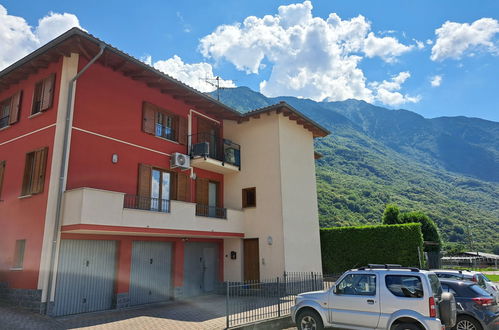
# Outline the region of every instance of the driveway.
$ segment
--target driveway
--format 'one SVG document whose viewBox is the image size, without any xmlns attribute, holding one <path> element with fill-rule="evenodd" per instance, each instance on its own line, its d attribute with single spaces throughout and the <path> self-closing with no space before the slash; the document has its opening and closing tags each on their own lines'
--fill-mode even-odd
<svg viewBox="0 0 499 330">
<path fill-rule="evenodd" d="M 225 313 L 225 296 L 205 296 L 191 300 L 171 302 L 126 310 L 97 312 L 63 317 L 52 318 L 32 313 L 13 307 L 0 305 L 0 329 L 45 329 L 49 330 L 64 329 L 188 329 L 224 329 L 226 324 Z"/>
</svg>

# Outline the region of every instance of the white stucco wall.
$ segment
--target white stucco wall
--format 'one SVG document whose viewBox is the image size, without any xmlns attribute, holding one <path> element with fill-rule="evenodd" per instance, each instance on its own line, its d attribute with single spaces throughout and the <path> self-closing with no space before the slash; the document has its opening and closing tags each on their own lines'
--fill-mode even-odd
<svg viewBox="0 0 499 330">
<path fill-rule="evenodd" d="M 314 155 L 313 136 L 311 132 L 285 117 L 279 116 L 279 130 L 280 152 L 282 195 L 284 242 L 285 262 L 285 271 L 298 272 L 322 272 L 317 198 Z"/>
<path fill-rule="evenodd" d="M 260 279 L 281 275 L 285 271 L 322 271 L 321 260 L 315 170 L 313 139 L 312 133 L 285 116 L 272 113 L 238 124 L 232 121 L 224 121 L 224 136 L 241 145 L 241 173 L 225 175 L 224 199 L 227 207 L 240 208 L 242 201 L 242 188 L 256 187 L 256 208 L 244 208 L 245 230 L 245 238 L 259 238 L 260 268 Z M 268 236 L 272 236 L 273 244 L 268 244 Z"/>
<path fill-rule="evenodd" d="M 284 240 L 283 235 L 280 172 L 279 119 L 277 115 L 273 114 L 262 119 L 251 120 L 241 124 L 231 121 L 224 121 L 224 136 L 241 145 L 241 169 L 240 173 L 225 175 L 224 180 L 224 201 L 226 206 L 230 208 L 242 208 L 242 188 L 256 187 L 256 208 L 244 208 L 245 230 L 245 238 L 259 238 L 260 270 L 260 275 L 262 279 L 281 275 L 284 269 Z M 274 244 L 269 245 L 267 239 L 271 235 Z"/>
</svg>

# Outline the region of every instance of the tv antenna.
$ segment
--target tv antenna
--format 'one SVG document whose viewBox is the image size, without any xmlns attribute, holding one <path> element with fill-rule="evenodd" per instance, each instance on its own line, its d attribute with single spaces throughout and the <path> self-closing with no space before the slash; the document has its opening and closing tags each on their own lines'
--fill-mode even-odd
<svg viewBox="0 0 499 330">
<path fill-rule="evenodd" d="M 215 78 L 209 78 L 207 77 L 203 80 L 207 83 L 212 86 L 216 88 L 217 96 L 217 101 L 220 101 L 220 91 L 221 89 L 225 89 L 234 88 L 232 87 L 228 87 L 220 86 L 220 80 L 221 80 L 220 76 L 216 76 Z"/>
</svg>

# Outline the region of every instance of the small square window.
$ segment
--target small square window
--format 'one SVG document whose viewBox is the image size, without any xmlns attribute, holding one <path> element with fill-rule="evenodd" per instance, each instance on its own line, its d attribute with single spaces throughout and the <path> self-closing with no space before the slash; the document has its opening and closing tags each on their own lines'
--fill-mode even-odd
<svg viewBox="0 0 499 330">
<path fill-rule="evenodd" d="M 23 267 L 24 256 L 25 250 L 25 246 L 26 240 L 22 239 L 24 240 L 16 240 L 15 252 L 14 257 L 13 267 L 11 268 L 18 269 L 22 269 Z"/>
<path fill-rule="evenodd" d="M 256 188 L 254 187 L 250 188 L 246 188 L 242 190 L 242 206 L 243 208 L 250 207 L 256 207 Z"/>
</svg>

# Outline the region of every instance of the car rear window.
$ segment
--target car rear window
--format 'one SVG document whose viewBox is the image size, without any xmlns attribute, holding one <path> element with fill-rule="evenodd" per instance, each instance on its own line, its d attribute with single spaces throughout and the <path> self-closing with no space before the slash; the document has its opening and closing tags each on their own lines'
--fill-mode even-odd
<svg viewBox="0 0 499 330">
<path fill-rule="evenodd" d="M 442 288 L 439 280 L 437 276 L 433 274 L 429 274 L 428 277 L 429 277 L 430 283 L 433 293 L 434 296 L 440 297 L 442 293 Z"/>
<path fill-rule="evenodd" d="M 471 290 L 479 296 L 490 296 L 490 295 L 487 291 L 483 289 L 478 285 L 474 284 L 474 285 L 469 286 L 470 291 Z"/>
<path fill-rule="evenodd" d="M 419 276 L 409 275 L 387 275 L 385 278 L 385 282 L 386 286 L 390 292 L 396 296 L 400 297 L 413 298 L 420 298 L 424 296 L 421 278 Z"/>
</svg>

